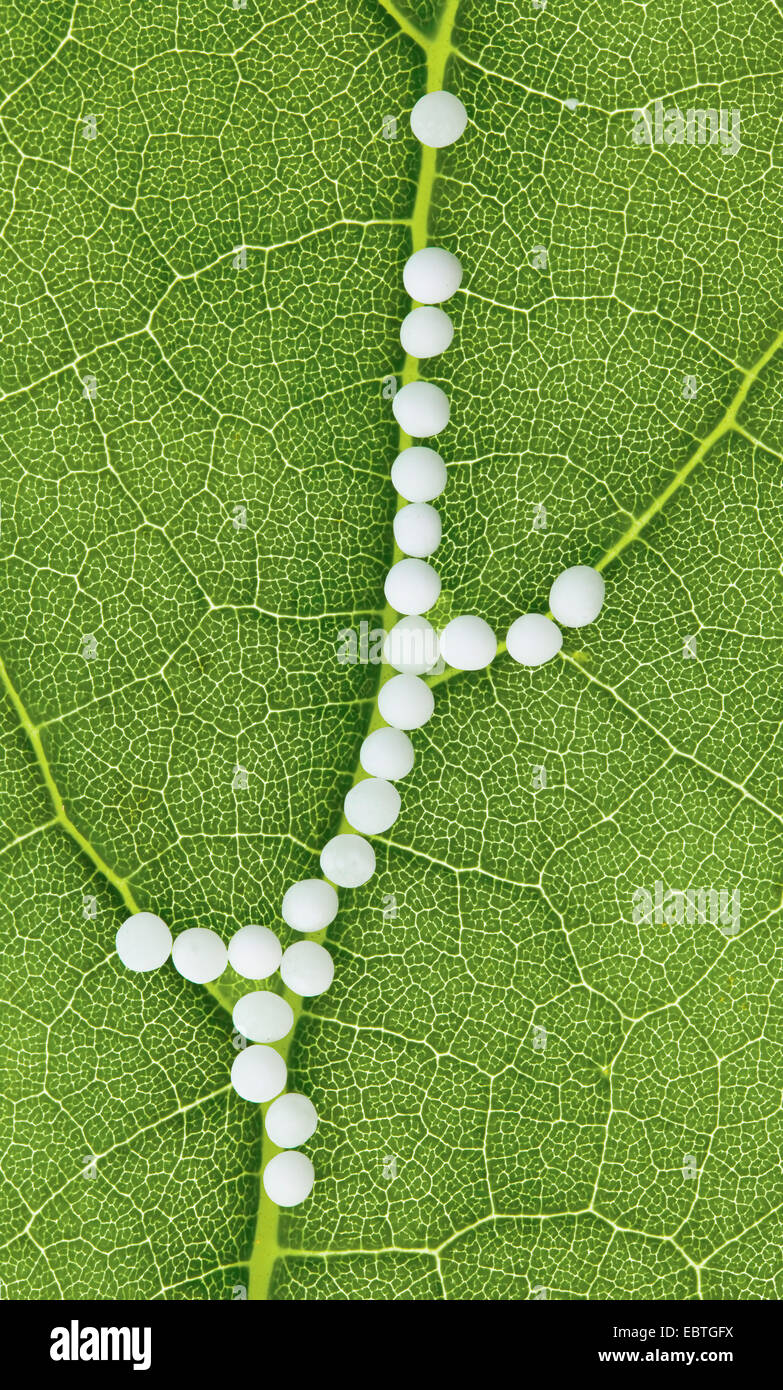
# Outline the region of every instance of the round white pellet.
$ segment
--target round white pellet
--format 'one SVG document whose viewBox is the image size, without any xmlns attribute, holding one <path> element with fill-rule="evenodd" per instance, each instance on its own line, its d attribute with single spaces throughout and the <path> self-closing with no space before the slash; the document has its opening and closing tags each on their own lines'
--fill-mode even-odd
<svg viewBox="0 0 783 1390">
<path fill-rule="evenodd" d="M 413 438 L 434 436 L 441 432 L 449 423 L 450 409 L 448 397 L 441 388 L 431 383 L 422 381 L 414 381 L 403 386 L 394 396 L 392 402 L 393 413 L 402 430 Z"/>
<path fill-rule="evenodd" d="M 301 941 L 295 943 L 284 952 L 280 967 L 280 974 L 285 984 L 296 994 L 309 997 L 320 995 L 328 989 L 334 977 L 334 965 L 331 955 L 323 946 L 311 941 Z"/>
<path fill-rule="evenodd" d="M 414 750 L 411 741 L 403 731 L 388 727 L 375 729 L 364 741 L 360 750 L 360 762 L 362 767 L 370 776 L 393 781 L 402 779 L 410 773 L 414 764 Z"/>
<path fill-rule="evenodd" d="M 440 515 L 436 509 L 427 503 L 414 503 L 401 508 L 396 514 L 393 526 L 395 540 L 400 550 L 410 556 L 421 558 L 429 556 L 440 545 L 442 527 Z"/>
<path fill-rule="evenodd" d="M 124 966 L 133 972 L 140 973 L 151 971 L 163 965 L 169 957 L 172 947 L 172 933 L 160 917 L 148 912 L 139 912 L 126 919 L 118 929 L 115 939 L 117 953 Z"/>
<path fill-rule="evenodd" d="M 389 829 L 399 815 L 401 803 L 400 794 L 391 782 L 378 778 L 369 778 L 354 785 L 345 797 L 344 808 L 345 817 L 353 828 L 362 833 L 371 835 L 380 834 Z"/>
<path fill-rule="evenodd" d="M 434 605 L 440 595 L 441 581 L 436 571 L 426 561 L 416 558 L 405 558 L 392 566 L 385 580 L 384 590 L 387 601 L 394 610 L 405 615 L 420 615 Z"/>
<path fill-rule="evenodd" d="M 244 1099 L 252 1102 L 263 1103 L 270 1100 L 279 1094 L 285 1086 L 287 1074 L 286 1063 L 280 1054 L 272 1047 L 254 1044 L 238 1052 L 231 1067 L 231 1083 L 235 1091 Z"/>
<path fill-rule="evenodd" d="M 547 617 L 537 614 L 529 614 L 520 617 L 512 624 L 508 632 L 506 642 L 508 653 L 514 660 L 523 665 L 532 667 L 540 665 L 554 657 L 561 648 L 563 639 L 559 628 Z"/>
<path fill-rule="evenodd" d="M 253 1042 L 260 1043 L 269 1043 L 277 1041 L 287 1036 L 293 1026 L 294 1014 L 290 1004 L 280 996 L 270 991 L 261 990 L 245 994 L 235 1004 L 233 1012 L 233 1023 L 238 1032 Z"/>
<path fill-rule="evenodd" d="M 420 359 L 430 358 L 439 355 L 449 347 L 453 339 L 454 331 L 452 321 L 447 313 L 438 307 L 427 305 L 412 310 L 407 314 L 400 327 L 400 339 L 403 350 L 410 356 Z"/>
<path fill-rule="evenodd" d="M 446 465 L 440 455 L 429 447 L 420 445 L 407 448 L 399 454 L 392 465 L 391 478 L 395 490 L 405 499 L 412 502 L 428 502 L 439 496 L 445 487 L 447 479 Z"/>
<path fill-rule="evenodd" d="M 351 888 L 359 887 L 369 880 L 375 869 L 375 854 L 371 845 L 359 835 L 341 834 L 334 837 L 323 847 L 320 857 L 320 866 L 325 876 L 342 887 Z"/>
<path fill-rule="evenodd" d="M 403 271 L 403 284 L 411 299 L 421 304 L 438 304 L 450 298 L 459 287 L 462 277 L 462 266 L 457 257 L 447 250 L 437 247 L 426 247 L 414 253 L 407 261 Z"/>
<path fill-rule="evenodd" d="M 410 121 L 413 134 L 423 144 L 431 148 L 440 148 L 450 145 L 460 138 L 467 124 L 467 112 L 461 100 L 450 92 L 440 90 L 428 93 L 418 100 L 411 113 Z"/>
<path fill-rule="evenodd" d="M 484 620 L 476 616 L 463 615 L 450 621 L 440 635 L 440 651 L 446 663 L 458 670 L 477 670 L 488 666 L 495 657 L 497 650 L 497 642 L 494 632 Z"/>
<path fill-rule="evenodd" d="M 265 1120 L 266 1132 L 271 1141 L 281 1149 L 294 1149 L 307 1142 L 317 1128 L 318 1116 L 316 1109 L 308 1097 L 298 1093 L 287 1093 L 273 1101 L 266 1113 Z"/>
<path fill-rule="evenodd" d="M 290 1207 L 298 1205 L 308 1197 L 312 1189 L 315 1176 L 314 1168 L 309 1158 L 295 1150 L 288 1150 L 273 1157 L 266 1165 L 263 1171 L 263 1185 L 268 1196 L 277 1206 Z"/>
<path fill-rule="evenodd" d="M 183 977 L 195 983 L 201 984 L 211 982 L 222 974 L 226 967 L 228 956 L 226 947 L 219 936 L 212 929 L 200 928 L 191 928 L 179 934 L 174 941 L 172 949 L 172 960 L 175 967 Z"/>
<path fill-rule="evenodd" d="M 237 931 L 229 942 L 228 951 L 229 962 L 236 973 L 246 978 L 257 980 L 268 978 L 278 968 L 282 955 L 282 947 L 276 935 L 269 928 L 259 925 L 248 925 Z"/>
<path fill-rule="evenodd" d="M 556 578 L 550 589 L 549 603 L 552 614 L 558 622 L 569 628 L 583 627 L 596 619 L 603 605 L 605 594 L 605 585 L 602 575 L 592 567 L 578 565 L 567 569 Z"/>
<path fill-rule="evenodd" d="M 382 718 L 393 727 L 406 730 L 419 728 L 427 722 L 433 713 L 434 699 L 431 689 L 419 677 L 407 674 L 401 674 L 393 677 L 384 684 L 378 694 L 378 706 Z"/>
<path fill-rule="evenodd" d="M 431 623 L 420 615 L 411 615 L 400 619 L 389 631 L 384 642 L 383 655 L 385 662 L 402 674 L 418 675 L 430 671 L 439 659 L 439 644 L 438 635 Z"/>
<path fill-rule="evenodd" d="M 331 884 L 315 879 L 306 879 L 291 886 L 284 895 L 281 910 L 283 918 L 292 929 L 302 932 L 313 932 L 325 929 L 334 919 L 337 913 L 339 904 L 338 896 Z"/>
</svg>

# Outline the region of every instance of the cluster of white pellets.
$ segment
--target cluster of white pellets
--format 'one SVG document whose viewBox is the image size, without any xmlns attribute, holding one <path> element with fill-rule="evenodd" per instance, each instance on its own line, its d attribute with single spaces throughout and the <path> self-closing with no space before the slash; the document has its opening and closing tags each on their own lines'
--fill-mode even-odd
<svg viewBox="0 0 783 1390">
<path fill-rule="evenodd" d="M 327 929 L 338 911 L 337 887 L 356 888 L 367 882 L 375 870 L 375 851 L 365 836 L 382 834 L 392 826 L 400 811 L 400 796 L 395 784 L 412 770 L 415 753 L 405 730 L 421 727 L 433 713 L 433 693 L 419 677 L 438 661 L 438 641 L 433 627 L 420 615 L 438 600 L 441 580 L 426 560 L 441 542 L 441 520 L 431 503 L 445 487 L 446 468 L 438 452 L 416 446 L 401 452 L 392 469 L 393 484 L 408 504 L 399 511 L 393 528 L 397 545 L 406 558 L 392 567 L 386 581 L 386 597 L 402 617 L 385 641 L 384 658 L 398 672 L 379 692 L 379 709 L 387 727 L 374 730 L 361 744 L 360 763 L 368 778 L 355 784 L 344 799 L 345 820 L 357 833 L 338 834 L 324 846 L 319 860 L 324 880 L 309 878 L 290 885 L 279 908 L 285 925 L 305 936 Z M 254 989 L 239 998 L 233 1010 L 233 1025 L 247 1044 L 238 1051 L 231 1069 L 231 1084 L 238 1095 L 250 1103 L 268 1105 L 264 1122 L 268 1138 L 282 1151 L 266 1162 L 262 1177 L 265 1192 L 278 1206 L 295 1206 L 309 1196 L 314 1180 L 313 1162 L 298 1150 L 315 1132 L 319 1119 L 311 1100 L 300 1094 L 284 1092 L 288 1075 L 285 1059 L 273 1045 L 288 1036 L 294 1024 L 294 1010 L 284 997 L 269 989 Z M 161 968 L 169 958 L 182 976 L 201 985 L 216 981 L 229 963 L 237 974 L 258 984 L 278 972 L 291 993 L 314 998 L 329 988 L 335 971 L 330 953 L 314 940 L 302 939 L 284 950 L 276 934 L 266 926 L 248 924 L 237 931 L 226 947 L 214 930 L 190 927 L 174 938 L 161 917 L 142 911 L 128 918 L 117 931 L 116 950 L 122 963 L 136 973 Z M 409 358 L 435 357 L 449 347 L 455 330 L 447 313 L 436 306 L 455 294 L 463 274 L 458 258 L 442 248 L 424 248 L 410 257 L 403 274 L 405 288 L 416 305 L 401 324 L 400 341 Z M 416 380 L 403 387 L 393 400 L 394 414 L 402 430 L 416 439 L 440 434 L 449 422 L 449 400 L 440 387 Z M 421 142 L 437 149 L 459 138 L 468 119 L 463 104 L 449 93 L 435 92 L 420 99 L 411 116 L 412 129 Z"/>
<path fill-rule="evenodd" d="M 130 971 L 143 973 L 162 967 L 169 958 L 184 979 L 203 985 L 217 980 L 229 964 L 241 978 L 258 983 L 279 972 L 284 984 L 296 995 L 311 997 L 323 993 L 330 985 L 335 971 L 330 953 L 315 941 L 301 939 L 284 950 L 276 933 L 266 926 L 251 924 L 238 929 L 227 945 L 209 928 L 187 928 L 174 939 L 165 921 L 151 912 L 137 912 L 122 923 L 115 938 L 118 957 Z M 253 1104 L 271 1103 L 264 1118 L 268 1137 L 283 1151 L 266 1164 L 263 1176 L 265 1191 L 280 1206 L 293 1206 L 304 1200 L 312 1189 L 315 1171 L 309 1158 L 295 1151 L 313 1135 L 319 1119 L 310 1099 L 296 1093 L 283 1094 L 287 1078 L 286 1061 L 272 1044 L 286 1038 L 294 1024 L 294 1011 L 286 999 L 271 989 L 255 989 L 242 995 L 234 1006 L 232 1020 L 237 1033 L 248 1042 L 237 1053 L 231 1069 L 231 1084 L 239 1096 Z M 338 904 L 337 894 L 330 883 L 312 879 L 299 882 L 285 892 L 280 913 L 289 927 L 303 934 L 320 931 L 334 919 Z"/>
<path fill-rule="evenodd" d="M 506 639 L 506 648 L 510 656 L 521 665 L 534 667 L 541 665 L 553 658 L 561 650 L 563 638 L 558 623 L 567 628 L 580 628 L 594 621 L 598 616 L 603 605 L 606 585 L 600 572 L 592 567 L 577 565 L 564 570 L 553 582 L 549 595 L 549 607 L 555 621 L 543 614 L 526 614 L 516 619 L 509 628 Z"/>
<path fill-rule="evenodd" d="M 356 889 L 371 879 L 376 867 L 375 849 L 365 837 L 386 833 L 396 821 L 402 804 L 396 784 L 411 772 L 415 753 L 408 732 L 424 725 L 433 714 L 434 696 L 423 677 L 441 659 L 458 670 L 480 670 L 495 659 L 498 643 L 490 626 L 477 615 L 457 615 L 439 634 L 424 615 L 440 597 L 441 580 L 429 560 L 441 541 L 441 516 L 432 503 L 446 488 L 446 468 L 439 452 L 415 443 L 398 454 L 390 470 L 393 484 L 403 503 L 394 520 L 394 538 L 403 558 L 391 566 L 384 585 L 387 602 L 400 616 L 385 638 L 383 659 L 396 673 L 379 689 L 378 710 L 386 725 L 370 732 L 360 748 L 360 764 L 367 777 L 355 783 L 344 799 L 344 817 L 354 832 L 337 834 L 324 846 L 319 859 L 324 879 L 307 878 L 289 886 L 279 908 L 285 925 L 304 936 L 326 930 L 337 914 L 339 902 L 335 886 Z M 269 1198 L 283 1208 L 297 1205 L 310 1194 L 315 1177 L 311 1159 L 297 1150 L 313 1136 L 319 1120 L 314 1105 L 305 1095 L 285 1092 L 288 1066 L 274 1044 L 288 1036 L 294 1024 L 294 1011 L 285 998 L 271 989 L 254 989 L 239 998 L 231 1015 L 237 1032 L 247 1042 L 235 1055 L 230 1081 L 237 1094 L 250 1103 L 268 1105 L 264 1120 L 268 1139 L 281 1150 L 263 1167 L 263 1185 Z M 146 972 L 162 967 L 169 958 L 182 977 L 198 984 L 212 983 L 230 965 L 240 977 L 258 984 L 278 973 L 291 993 L 307 998 L 321 995 L 331 985 L 335 967 L 327 949 L 305 938 L 285 949 L 269 927 L 252 924 L 239 929 L 226 946 L 211 928 L 189 928 L 174 939 L 165 921 L 151 912 L 136 912 L 121 925 L 115 938 L 118 957 L 131 972 Z M 438 356 L 450 347 L 455 330 L 448 314 L 441 307 L 460 287 L 463 269 L 457 257 L 442 247 L 426 247 L 413 253 L 403 269 L 403 284 L 415 305 L 402 322 L 399 339 L 407 356 L 421 360 Z M 518 617 L 507 632 L 506 649 L 515 662 L 536 667 L 555 656 L 563 643 L 558 625 L 578 628 L 596 619 L 604 599 L 604 580 L 595 569 L 576 565 L 557 577 L 548 595 L 553 620 L 539 613 Z M 444 391 L 430 382 L 415 380 L 405 384 L 393 399 L 393 411 L 401 430 L 415 440 L 439 435 L 450 421 L 450 403 Z M 423 96 L 411 114 L 412 131 L 422 143 L 436 149 L 454 143 L 466 129 L 467 113 L 458 98 L 441 90 Z"/>
<path fill-rule="evenodd" d="M 420 677 L 431 670 L 439 658 L 454 669 L 467 671 L 483 669 L 494 660 L 499 646 L 494 632 L 486 621 L 477 615 L 461 615 L 453 619 L 438 633 L 423 615 L 438 600 L 441 582 L 434 568 L 420 560 L 408 557 L 394 564 L 386 577 L 385 592 L 389 605 L 404 615 L 386 636 L 383 659 L 400 673 L 383 686 L 378 697 L 382 718 L 401 731 L 418 728 L 430 718 L 434 707 L 432 692 Z M 560 651 L 563 639 L 558 623 L 567 628 L 581 628 L 596 619 L 604 602 L 605 586 L 601 573 L 592 567 L 577 565 L 562 572 L 550 587 L 549 606 L 554 619 L 540 613 L 523 614 L 511 624 L 506 637 L 506 652 L 520 665 L 536 667 L 550 660 Z M 395 524 L 395 532 L 399 549 L 404 549 L 401 532 Z M 416 509 L 413 505 L 397 512 L 397 519 Z"/>
</svg>

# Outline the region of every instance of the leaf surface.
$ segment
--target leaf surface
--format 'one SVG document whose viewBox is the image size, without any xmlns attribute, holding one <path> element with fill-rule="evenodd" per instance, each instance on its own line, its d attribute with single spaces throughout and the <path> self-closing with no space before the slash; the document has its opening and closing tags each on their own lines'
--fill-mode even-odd
<svg viewBox="0 0 783 1390">
<path fill-rule="evenodd" d="M 417 3 L 319 1 L 293 8 L 97 0 L 13 17 L 5 42 L 1 513 L 3 708 L 3 1286 L 6 1297 L 337 1299 L 764 1299 L 781 1297 L 780 730 L 780 190 L 775 151 L 781 28 L 776 6 L 691 4 L 686 21 L 668 5 Z M 262 1117 L 229 1089 L 235 976 L 209 992 L 166 970 L 132 978 L 112 952 L 116 926 L 136 906 L 157 910 L 174 929 L 277 921 L 284 887 L 316 871 L 377 712 L 378 667 L 337 661 L 341 631 L 384 623 L 383 578 L 393 554 L 390 461 L 399 446 L 383 379 L 416 375 L 399 348 L 404 258 L 425 240 L 456 250 L 465 268 L 450 352 L 421 370 L 451 396 L 437 618 L 476 611 L 503 633 L 518 613 L 545 610 L 551 578 L 568 563 L 600 564 L 608 599 L 596 625 L 567 633 L 561 658 L 530 672 L 502 654 L 487 672 L 435 675 L 436 715 L 419 733 L 398 823 L 375 842 L 380 870 L 364 889 L 345 893 L 327 941 L 337 964 L 333 988 L 301 1010 L 288 1054 L 290 1085 L 312 1096 L 322 1120 L 309 1148 L 318 1176 L 312 1199 L 281 1219 L 259 1193 Z M 741 147 L 634 144 L 633 111 L 659 98 L 668 107 L 740 111 Z M 655 886 L 739 891 L 740 923 L 633 921 L 634 892 Z M 422 157 L 406 116 L 421 92 L 444 85 L 461 95 L 472 121 L 457 146 Z"/>
</svg>

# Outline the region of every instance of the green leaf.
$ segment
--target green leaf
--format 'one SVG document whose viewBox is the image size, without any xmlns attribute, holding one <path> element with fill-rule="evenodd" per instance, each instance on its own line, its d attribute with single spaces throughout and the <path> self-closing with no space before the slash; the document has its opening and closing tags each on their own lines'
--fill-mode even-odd
<svg viewBox="0 0 783 1390">
<path fill-rule="evenodd" d="M 297 7 L 89 0 L 16 13 L 3 49 L 3 423 L 0 459 L 2 713 L 3 1225 L 0 1276 L 6 1298 L 517 1299 L 768 1299 L 781 1297 L 780 723 L 781 349 L 777 85 L 781 35 L 774 5 L 623 5 L 319 0 Z M 451 350 L 421 370 L 450 394 L 439 616 L 478 612 L 503 635 L 518 613 L 545 610 L 550 581 L 565 564 L 598 564 L 608 584 L 604 612 L 547 666 L 527 671 L 502 652 L 487 672 L 434 675 L 435 717 L 419 733 L 399 821 L 376 841 L 379 871 L 364 889 L 345 893 L 327 940 L 337 968 L 332 989 L 300 1009 L 287 1053 L 290 1086 L 311 1095 L 322 1120 L 308 1148 L 318 1175 L 312 1198 L 282 1217 L 260 1192 L 262 1116 L 229 1088 L 236 976 L 207 991 L 172 970 L 131 977 L 114 955 L 114 932 L 129 910 L 153 908 L 177 930 L 209 924 L 225 937 L 247 921 L 279 923 L 280 896 L 337 830 L 385 669 L 337 661 L 342 631 L 387 624 L 382 580 L 393 555 L 390 462 L 400 444 L 382 384 L 418 375 L 399 349 L 405 257 L 427 241 L 456 250 L 464 266 Z M 740 112 L 740 146 L 634 143 L 633 112 L 658 100 L 668 108 Z M 635 921 L 633 895 L 656 887 L 739 892 L 738 921 Z M 471 114 L 463 140 L 436 155 L 417 147 L 406 120 L 416 98 L 445 84 Z"/>
</svg>

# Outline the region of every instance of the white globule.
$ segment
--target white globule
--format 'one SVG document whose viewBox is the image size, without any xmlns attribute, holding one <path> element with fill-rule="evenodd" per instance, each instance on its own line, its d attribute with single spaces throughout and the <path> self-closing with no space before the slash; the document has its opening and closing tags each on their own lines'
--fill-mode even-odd
<svg viewBox="0 0 783 1390">
<path fill-rule="evenodd" d="M 425 94 L 417 101 L 412 110 L 410 120 L 412 133 L 424 145 L 431 148 L 442 148 L 452 144 L 462 136 L 467 123 L 467 112 L 461 100 L 450 92 L 440 90 Z"/>
<path fill-rule="evenodd" d="M 371 845 L 359 835 L 339 834 L 326 843 L 320 854 L 320 865 L 325 877 L 342 887 L 351 888 L 359 887 L 369 880 L 375 869 L 375 854 Z"/>
<path fill-rule="evenodd" d="M 115 943 L 118 956 L 125 967 L 133 972 L 141 973 L 157 969 L 166 962 L 172 950 L 172 934 L 161 918 L 150 912 L 139 912 L 126 919 L 116 933 Z"/>
<path fill-rule="evenodd" d="M 403 349 L 407 355 L 420 359 L 430 358 L 439 355 L 449 347 L 453 339 L 454 329 L 450 316 L 443 310 L 433 305 L 425 305 L 412 310 L 407 314 L 400 327 L 400 341 Z"/>
<path fill-rule="evenodd" d="M 401 674 L 393 677 L 384 684 L 378 695 L 378 708 L 383 719 L 393 727 L 404 730 L 416 729 L 424 725 L 432 715 L 434 708 L 434 697 L 429 686 L 417 676 L 406 674 Z"/>
<path fill-rule="evenodd" d="M 452 619 L 440 635 L 440 651 L 446 663 L 458 670 L 478 670 L 490 665 L 497 652 L 497 640 L 493 631 L 484 620 L 477 616 L 465 615 Z"/>
<path fill-rule="evenodd" d="M 362 767 L 370 776 L 393 781 L 401 779 L 409 774 L 414 764 L 414 750 L 411 741 L 402 730 L 388 727 L 375 729 L 364 741 L 360 750 L 360 762 Z"/>
<path fill-rule="evenodd" d="M 402 674 L 421 675 L 431 670 L 438 660 L 440 652 L 438 635 L 431 623 L 421 615 L 410 615 L 400 619 L 389 631 L 384 642 L 383 653 L 384 661 Z"/>
<path fill-rule="evenodd" d="M 403 271 L 403 285 L 411 299 L 421 304 L 438 304 L 450 298 L 460 286 L 462 275 L 461 262 L 450 252 L 440 247 L 426 247 L 414 253 L 407 261 Z"/>
<path fill-rule="evenodd" d="M 405 554 L 413 557 L 424 558 L 433 553 L 440 543 L 442 530 L 440 515 L 436 509 L 427 503 L 414 503 L 401 508 L 396 514 L 393 525 L 394 536 L 398 547 Z"/>
<path fill-rule="evenodd" d="M 442 581 L 427 560 L 441 542 L 441 517 L 429 503 L 445 489 L 446 465 L 435 450 L 416 444 L 398 454 L 390 471 L 394 488 L 409 504 L 398 509 L 393 525 L 395 542 L 406 557 L 391 566 L 383 586 L 388 604 L 403 616 L 385 637 L 383 659 L 400 673 L 383 683 L 378 695 L 378 711 L 389 727 L 376 729 L 363 741 L 359 760 L 368 777 L 351 787 L 344 801 L 345 820 L 360 834 L 337 834 L 324 846 L 319 860 L 329 882 L 309 877 L 290 886 L 282 899 L 281 918 L 300 934 L 323 931 L 336 917 L 340 901 L 332 883 L 351 889 L 365 884 L 376 870 L 375 852 L 363 835 L 384 834 L 397 820 L 402 802 L 394 781 L 406 777 L 414 765 L 414 747 L 404 731 L 422 727 L 434 713 L 434 695 L 420 676 L 433 668 L 440 656 L 457 671 L 487 668 L 497 653 L 497 639 L 490 625 L 475 615 L 452 618 L 440 635 L 422 615 L 438 601 Z M 270 1045 L 291 1033 L 295 1011 L 282 996 L 263 988 L 246 993 L 234 1004 L 234 1028 L 252 1045 L 239 1049 L 231 1067 L 231 1083 L 238 1096 L 257 1105 L 272 1101 L 265 1117 L 266 1134 L 282 1151 L 265 1164 L 262 1177 L 265 1193 L 279 1207 L 294 1207 L 310 1196 L 316 1175 L 311 1160 L 296 1150 L 314 1135 L 319 1117 L 310 1099 L 298 1093 L 283 1094 L 288 1072 L 284 1058 Z M 116 950 L 126 968 L 140 972 L 159 968 L 171 954 L 176 969 L 188 980 L 204 985 L 220 976 L 228 961 L 242 977 L 261 981 L 279 969 L 282 981 L 293 993 L 310 999 L 328 990 L 335 976 L 331 953 L 312 940 L 298 940 L 284 952 L 276 934 L 264 926 L 249 925 L 236 932 L 227 949 L 215 931 L 193 927 L 174 939 L 162 919 L 144 911 L 127 918 L 116 934 Z M 421 307 L 410 310 L 400 327 L 400 342 L 408 357 L 433 358 L 448 349 L 455 333 L 450 316 L 435 306 L 453 296 L 463 279 L 458 257 L 440 247 L 427 247 L 410 256 L 403 270 L 404 289 Z M 561 573 L 552 584 L 549 599 L 553 617 L 566 627 L 580 628 L 595 620 L 604 602 L 605 584 L 598 570 L 577 564 Z M 410 381 L 393 396 L 392 409 L 401 430 L 415 440 L 437 435 L 449 424 L 450 408 L 447 394 L 432 382 Z M 422 144 L 436 150 L 458 141 L 468 123 L 465 107 L 455 95 L 440 90 L 421 97 L 411 113 L 411 129 Z M 512 623 L 505 642 L 510 657 L 533 668 L 556 656 L 564 640 L 557 624 L 541 614 L 526 614 Z"/>
<path fill-rule="evenodd" d="M 317 1127 L 318 1121 L 318 1113 L 309 1098 L 301 1094 L 291 1092 L 277 1098 L 268 1108 L 265 1118 L 266 1132 L 271 1141 L 281 1149 L 292 1149 L 297 1148 L 311 1138 Z"/>
<path fill-rule="evenodd" d="M 263 1183 L 265 1191 L 272 1202 L 281 1207 L 290 1207 L 298 1205 L 308 1197 L 314 1184 L 315 1173 L 311 1160 L 296 1150 L 287 1150 L 271 1158 L 263 1170 Z"/>
<path fill-rule="evenodd" d="M 412 446 L 398 453 L 391 470 L 391 481 L 396 491 L 405 499 L 411 502 L 424 502 L 433 501 L 444 490 L 447 479 L 447 473 L 444 461 L 436 451 L 426 446 Z"/>
<path fill-rule="evenodd" d="M 284 952 L 280 967 L 280 974 L 287 987 L 300 996 L 309 997 L 320 995 L 328 989 L 334 977 L 334 965 L 331 955 L 324 947 L 312 941 L 301 941 L 295 943 Z"/>
<path fill-rule="evenodd" d="M 363 834 L 380 834 L 389 829 L 399 815 L 401 804 L 400 794 L 391 782 L 380 778 L 369 778 L 358 783 L 350 789 L 345 798 L 344 807 L 345 817 L 352 827 Z"/>
<path fill-rule="evenodd" d="M 556 624 L 546 617 L 538 614 L 528 614 L 516 619 L 508 631 L 506 642 L 508 654 L 520 664 L 533 667 L 541 665 L 551 659 L 559 652 L 563 642 L 562 634 Z"/>
<path fill-rule="evenodd" d="M 470 614 L 460 617 L 452 617 L 451 623 L 447 623 L 439 638 L 441 645 L 441 654 L 447 666 L 452 666 L 459 671 L 477 671 L 493 662 L 498 652 L 498 640 L 489 624 L 484 621 L 483 617 L 475 617 Z"/>
<path fill-rule="evenodd" d="M 332 885 L 317 879 L 305 879 L 291 886 L 284 895 L 281 908 L 281 913 L 286 923 L 294 930 L 302 932 L 315 932 L 325 929 L 335 918 L 339 905 L 338 895 Z"/>
<path fill-rule="evenodd" d="M 184 978 L 192 982 L 201 984 L 211 982 L 220 976 L 226 968 L 228 955 L 226 947 L 216 932 L 206 928 L 191 928 L 178 935 L 173 944 L 172 951 L 172 960 L 175 967 Z"/>
<path fill-rule="evenodd" d="M 280 996 L 270 991 L 261 990 L 245 994 L 235 1004 L 232 1017 L 234 1025 L 238 1032 L 251 1041 L 257 1043 L 269 1043 L 281 1040 L 290 1032 L 294 1022 L 294 1013 L 289 1003 Z"/>
<path fill-rule="evenodd" d="M 549 597 L 549 605 L 554 618 L 564 626 L 571 628 L 583 627 L 596 619 L 601 610 L 605 595 L 605 584 L 601 572 L 591 567 L 578 565 L 567 569 L 556 578 L 551 587 Z"/>
<path fill-rule="evenodd" d="M 392 406 L 393 413 L 401 429 L 412 438 L 430 437 L 441 433 L 449 423 L 450 413 L 449 401 L 444 391 L 432 382 L 414 381 L 403 386 L 393 397 Z"/>
<path fill-rule="evenodd" d="M 231 1083 L 234 1089 L 243 1099 L 256 1103 L 263 1103 L 272 1099 L 284 1089 L 287 1075 L 286 1063 L 282 1057 L 274 1048 L 262 1045 L 254 1044 L 237 1052 L 231 1070 Z"/>
<path fill-rule="evenodd" d="M 401 614 L 419 616 L 434 605 L 440 595 L 441 581 L 436 571 L 424 560 L 417 558 L 405 558 L 392 566 L 386 577 L 384 585 L 385 596 L 391 607 Z"/>
<path fill-rule="evenodd" d="M 276 935 L 269 928 L 259 925 L 247 925 L 236 932 L 229 943 L 228 950 L 228 960 L 235 972 L 245 978 L 256 980 L 268 978 L 278 968 L 282 955 L 282 947 Z"/>
</svg>

